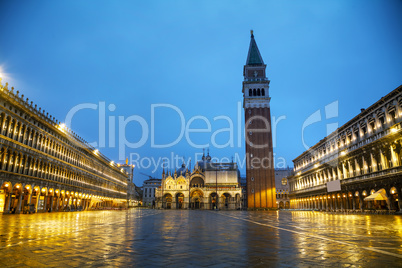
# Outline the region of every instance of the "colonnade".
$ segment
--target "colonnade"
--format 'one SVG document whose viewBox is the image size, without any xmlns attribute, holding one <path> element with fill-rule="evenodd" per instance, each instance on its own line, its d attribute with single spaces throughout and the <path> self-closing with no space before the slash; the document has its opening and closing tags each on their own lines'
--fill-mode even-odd
<svg viewBox="0 0 402 268">
<path fill-rule="evenodd" d="M 373 189 L 350 191 L 344 191 L 311 195 L 307 195 L 302 197 L 296 197 L 290 201 L 291 208 L 296 209 L 318 210 L 329 211 L 348 211 L 352 210 L 355 211 L 359 210 L 362 211 L 366 209 L 384 209 L 398 211 L 402 211 L 402 204 L 401 195 L 401 185 L 384 189 L 387 200 L 369 201 L 365 201 L 364 198 L 383 188 L 379 189 Z"/>
</svg>

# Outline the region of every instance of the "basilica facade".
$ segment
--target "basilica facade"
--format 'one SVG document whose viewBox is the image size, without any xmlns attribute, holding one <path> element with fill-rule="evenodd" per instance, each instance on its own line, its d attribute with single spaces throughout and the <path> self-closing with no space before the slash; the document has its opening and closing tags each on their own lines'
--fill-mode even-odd
<svg viewBox="0 0 402 268">
<path fill-rule="evenodd" d="M 161 186 L 156 189 L 155 194 L 156 208 L 173 209 L 225 209 L 229 210 L 242 209 L 242 189 L 240 183 L 240 173 L 236 163 L 221 163 L 211 162 L 211 157 L 208 152 L 207 156 L 203 155 L 202 160 L 196 163 L 195 167 L 191 170 L 183 164 L 181 168 L 172 172 L 167 172 L 163 171 Z"/>
</svg>

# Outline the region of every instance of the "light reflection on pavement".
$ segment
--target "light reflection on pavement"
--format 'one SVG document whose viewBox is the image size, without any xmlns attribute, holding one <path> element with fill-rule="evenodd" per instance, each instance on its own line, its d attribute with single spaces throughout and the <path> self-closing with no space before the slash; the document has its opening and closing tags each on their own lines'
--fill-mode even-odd
<svg viewBox="0 0 402 268">
<path fill-rule="evenodd" d="M 0 267 L 19 267 L 23 266 L 40 267 L 71 267 L 112 266 L 116 267 L 139 266 L 143 267 L 176 266 L 226 267 L 233 266 L 278 266 L 283 267 L 308 266 L 372 266 L 377 265 L 398 267 L 402 265 L 402 216 L 386 215 L 341 215 L 303 211 L 258 212 L 250 211 L 227 211 L 163 210 L 132 209 L 127 211 L 102 211 L 47 213 L 26 215 L 0 215 Z"/>
</svg>

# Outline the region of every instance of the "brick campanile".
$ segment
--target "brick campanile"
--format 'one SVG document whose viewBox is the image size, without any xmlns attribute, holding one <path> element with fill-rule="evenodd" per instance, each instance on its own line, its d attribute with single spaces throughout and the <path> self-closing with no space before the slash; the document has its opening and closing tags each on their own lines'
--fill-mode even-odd
<svg viewBox="0 0 402 268">
<path fill-rule="evenodd" d="M 246 163 L 247 195 L 248 209 L 269 208 L 276 208 L 275 183 L 271 121 L 270 110 L 269 81 L 266 75 L 266 67 L 261 56 L 254 38 L 253 31 L 251 31 L 251 39 L 246 63 L 243 73 L 244 78 L 242 91 L 244 100 L 243 105 L 245 117 Z"/>
</svg>

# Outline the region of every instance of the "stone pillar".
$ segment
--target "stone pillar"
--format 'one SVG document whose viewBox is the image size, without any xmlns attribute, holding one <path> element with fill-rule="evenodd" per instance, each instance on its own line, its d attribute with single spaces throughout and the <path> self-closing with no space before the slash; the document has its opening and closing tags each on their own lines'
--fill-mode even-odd
<svg viewBox="0 0 402 268">
<path fill-rule="evenodd" d="M 398 186 L 396 187 L 398 198 L 398 200 L 399 212 L 402 213 L 402 197 L 401 193 L 402 193 L 400 186 Z"/>
<path fill-rule="evenodd" d="M 27 205 L 30 205 L 31 203 L 31 201 L 32 193 L 29 193 L 28 196 L 27 201 Z"/>
<path fill-rule="evenodd" d="M 21 208 L 23 200 L 24 194 L 24 193 L 22 190 L 21 193 L 19 197 L 18 203 L 16 211 L 17 214 L 20 214 L 21 212 Z"/>
<path fill-rule="evenodd" d="M 5 210 L 4 213 L 10 213 L 10 209 L 12 196 L 12 193 L 9 193 L 7 199 L 6 203 L 7 205 Z"/>
<path fill-rule="evenodd" d="M 35 209 L 35 213 L 39 212 L 38 211 L 38 206 L 40 197 L 40 193 L 36 195 L 36 200 Z"/>
<path fill-rule="evenodd" d="M 360 208 L 362 212 L 364 208 L 364 202 L 362 194 L 359 193 L 359 198 Z"/>
<path fill-rule="evenodd" d="M 60 211 L 60 198 L 62 197 L 58 196 L 56 202 L 56 211 Z"/>
<path fill-rule="evenodd" d="M 44 196 L 44 212 L 47 212 L 47 208 L 46 210 L 47 206 L 47 196 Z"/>
<path fill-rule="evenodd" d="M 61 196 L 61 202 L 62 200 L 61 207 L 61 211 L 65 210 L 64 209 L 65 203 L 65 196 Z M 60 209 L 59 210 L 60 212 Z"/>
<path fill-rule="evenodd" d="M 356 203 L 355 196 L 352 195 L 352 207 L 354 211 L 356 208 Z"/>
<path fill-rule="evenodd" d="M 392 196 L 390 195 L 389 194 L 386 201 L 388 209 L 388 210 L 392 210 Z M 399 198 L 398 199 L 399 201 Z"/>
<path fill-rule="evenodd" d="M 339 198 L 341 202 L 341 210 L 344 210 L 345 208 L 345 203 L 344 205 L 345 201 L 345 197 L 344 199 L 343 194 L 342 192 L 341 195 Z"/>
<path fill-rule="evenodd" d="M 54 196 L 50 196 L 49 199 L 50 197 L 49 211 L 50 212 L 54 211 L 53 210 L 53 202 Z"/>
</svg>

